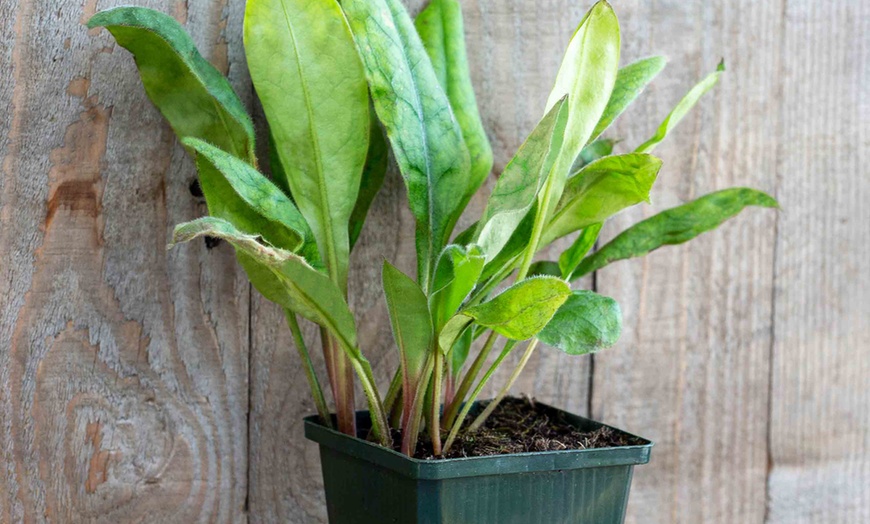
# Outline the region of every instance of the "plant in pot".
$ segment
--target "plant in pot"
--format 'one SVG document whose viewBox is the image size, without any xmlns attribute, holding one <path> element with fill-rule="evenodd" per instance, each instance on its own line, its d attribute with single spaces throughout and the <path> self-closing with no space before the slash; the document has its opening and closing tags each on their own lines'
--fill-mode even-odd
<svg viewBox="0 0 870 524">
<path fill-rule="evenodd" d="M 243 39 L 249 70 L 268 123 L 271 179 L 260 173 L 251 118 L 225 78 L 198 53 L 188 34 L 172 18 L 148 9 L 123 6 L 96 14 L 88 27 L 106 27 L 134 56 L 146 91 L 195 159 L 210 215 L 175 227 L 172 244 L 204 236 L 228 240 L 256 289 L 283 308 L 319 414 L 306 420 L 306 434 L 320 445 L 331 522 L 518 522 L 622 522 L 633 465 L 648 461 L 651 442 L 534 402 L 503 399 L 540 343 L 576 356 L 611 347 L 620 335 L 621 315 L 616 301 L 589 290 L 573 289 L 570 284 L 614 261 L 641 256 L 664 245 L 681 243 L 712 229 L 748 206 L 776 207 L 774 198 L 749 188 L 727 188 L 650 217 L 600 245 L 598 239 L 604 221 L 627 207 L 646 202 L 662 162 L 651 151 L 720 77 L 722 66 L 689 91 L 649 140 L 628 153 L 614 154 L 615 141 L 600 136 L 666 65 L 660 56 L 619 67 L 620 35 L 617 18 L 607 2 L 597 2 L 584 17 L 570 41 L 541 119 L 500 175 L 478 220 L 462 232 L 454 232 L 458 219 L 492 170 L 492 152 L 478 113 L 467 64 L 459 1 L 433 0 L 414 21 L 398 0 L 247 0 Z M 384 261 L 383 289 L 401 364 L 383 394 L 357 341 L 355 321 L 346 299 L 349 257 L 392 157 L 404 181 L 415 224 L 416 279 Z M 334 411 L 332 415 L 300 327 L 300 318 L 318 324 Z M 506 357 L 517 350 L 522 357 L 495 399 L 479 403 L 479 395 Z M 568 235 L 576 237 L 556 262 L 536 260 L 542 249 Z M 369 410 L 354 412 L 355 381 L 362 386 Z"/>
</svg>

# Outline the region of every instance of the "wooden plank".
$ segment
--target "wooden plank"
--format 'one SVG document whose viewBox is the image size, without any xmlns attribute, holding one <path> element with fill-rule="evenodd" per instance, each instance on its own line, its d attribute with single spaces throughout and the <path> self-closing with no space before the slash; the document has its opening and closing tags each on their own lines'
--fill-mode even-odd
<svg viewBox="0 0 870 524">
<path fill-rule="evenodd" d="M 104 32 L 89 32 L 81 25 L 95 12 L 96 2 L 64 6 L 45 0 L 21 0 L 0 6 L 3 72 L 9 74 L 0 85 L 0 104 L 4 108 L 0 141 L 2 164 L 0 249 L 4 254 L 0 274 L 0 426 L 4 471 L 1 476 L 0 522 L 236 522 L 245 521 L 247 372 L 249 287 L 226 245 L 209 251 L 201 244 L 166 252 L 164 245 L 174 223 L 203 214 L 205 205 L 187 189 L 195 175 L 193 166 L 144 94 L 131 57 Z M 195 39 L 251 98 L 244 71 L 239 65 L 241 1 L 154 2 L 145 3 L 189 21 Z"/>
<path fill-rule="evenodd" d="M 499 173 L 540 118 L 567 41 L 582 16 L 584 7 L 568 0 L 547 3 L 547 9 L 519 0 L 492 2 L 475 0 L 462 2 L 472 75 L 485 126 L 495 151 L 495 173 Z M 258 296 L 253 303 L 252 387 L 250 505 L 252 522 L 326 522 L 317 448 L 302 437 L 301 416 L 315 412 L 292 343 L 279 311 Z M 351 303 L 360 331 L 361 347 L 372 362 L 383 391 L 398 362 L 380 287 L 380 269 L 384 257 L 413 275 L 413 219 L 407 207 L 404 189 L 397 173 L 390 173 L 384 190 L 375 203 L 352 261 L 350 289 Z M 588 359 L 573 358 L 543 349 L 531 361 L 515 392 L 533 392 L 541 399 L 585 414 L 588 388 Z M 480 213 L 490 189 L 480 193 L 470 205 L 471 215 Z M 494 380 L 495 385 L 505 379 L 520 355 L 518 351 Z M 414 14 L 426 3 L 422 0 L 405 2 Z M 311 350 L 325 380 L 317 343 Z M 494 395 L 494 387 L 485 394 Z M 361 393 L 357 398 L 363 408 Z"/>
<path fill-rule="evenodd" d="M 770 444 L 772 449 L 767 522 L 776 523 L 870 523 L 870 304 L 870 213 L 866 204 L 870 196 L 867 165 L 870 160 L 870 102 L 866 86 L 870 85 L 870 4 L 843 0 L 821 4 L 805 1 L 787 2 L 784 13 L 787 23 L 783 40 L 782 89 L 779 99 L 780 125 L 777 131 L 779 196 L 785 210 L 780 219 L 776 259 L 775 343 L 773 347 Z"/>
<path fill-rule="evenodd" d="M 686 246 L 661 249 L 642 260 L 618 263 L 597 273 L 598 292 L 615 297 L 623 306 L 626 328 L 617 347 L 595 356 L 591 411 L 595 418 L 641 434 L 655 441 L 651 464 L 637 468 L 630 503 L 628 523 L 723 523 L 763 521 L 765 506 L 766 451 L 773 253 L 776 214 L 768 210 L 749 210 L 734 221 Z M 623 63 L 654 53 L 669 56 L 669 66 L 637 105 L 618 124 L 613 135 L 624 139 L 623 152 L 645 140 L 687 89 L 713 69 L 721 56 L 729 69 L 720 83 L 655 153 L 665 162 L 653 195 L 653 205 L 639 207 L 619 216 L 604 232 L 605 239 L 642 218 L 717 189 L 741 184 L 769 191 L 775 190 L 776 108 L 782 18 L 778 2 L 721 1 L 705 2 L 665 2 L 619 4 L 623 30 Z"/>
</svg>

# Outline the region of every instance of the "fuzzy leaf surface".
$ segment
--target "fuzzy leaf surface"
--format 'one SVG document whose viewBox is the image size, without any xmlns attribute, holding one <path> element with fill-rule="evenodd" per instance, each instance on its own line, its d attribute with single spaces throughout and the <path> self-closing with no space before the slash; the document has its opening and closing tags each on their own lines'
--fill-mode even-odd
<svg viewBox="0 0 870 524">
<path fill-rule="evenodd" d="M 595 352 L 613 346 L 620 336 L 622 320 L 621 312 L 616 300 L 587 290 L 578 290 L 573 292 L 538 335 L 539 340 L 570 355 L 581 355 Z"/>
<path fill-rule="evenodd" d="M 416 18 L 415 26 L 431 61 L 439 83 L 446 93 L 457 120 L 470 156 L 470 174 L 463 201 L 467 203 L 493 169 L 493 153 L 479 114 L 467 59 L 461 4 L 458 0 L 432 0 L 429 4 Z"/>
<path fill-rule="evenodd" d="M 416 391 L 432 347 L 434 333 L 427 298 L 417 283 L 385 260 L 382 272 L 383 286 L 393 333 L 400 355 L 403 377 L 403 390 L 408 394 Z"/>
<path fill-rule="evenodd" d="M 180 137 L 196 137 L 207 141 L 239 158 L 250 161 L 254 160 L 254 135 L 253 124 L 242 103 L 224 76 L 199 54 L 192 39 L 178 22 L 168 15 L 150 9 L 137 7 L 118 7 L 99 12 L 88 21 L 88 28 L 106 27 L 119 44 L 133 54 L 147 95 L 168 121 L 175 133 Z"/>
<path fill-rule="evenodd" d="M 548 217 L 551 213 L 561 193 L 564 182 L 573 163 L 589 140 L 607 105 L 617 75 L 620 51 L 620 32 L 618 20 L 610 5 L 603 0 L 596 3 L 584 17 L 569 43 L 547 103 L 548 110 L 567 94 L 569 106 L 569 114 L 563 146 L 553 168 L 552 193 L 553 197 L 548 208 L 540 210 Z"/>
<path fill-rule="evenodd" d="M 568 104 L 566 99 L 559 100 L 538 124 L 508 164 L 496 184 L 479 221 L 479 231 L 477 241 L 490 261 L 494 259 L 508 242 L 521 222 L 532 208 L 562 146 L 568 115 Z"/>
<path fill-rule="evenodd" d="M 327 276 L 311 267 L 300 257 L 288 251 L 266 245 L 259 241 L 260 236 L 243 233 L 226 220 L 213 217 L 205 217 L 176 226 L 170 246 L 206 235 L 226 240 L 244 256 L 244 263 L 254 268 L 253 273 L 270 272 L 275 280 L 265 281 L 267 285 L 277 282 L 281 285 L 275 287 L 259 288 L 263 281 L 252 279 L 252 283 L 269 299 L 327 329 L 338 341 L 351 358 L 358 359 L 362 357 L 357 347 L 355 322 L 341 290 Z"/>
<path fill-rule="evenodd" d="M 601 118 L 592 133 L 590 141 L 595 139 L 609 127 L 631 104 L 644 90 L 649 83 L 662 71 L 666 64 L 664 57 L 655 56 L 639 60 L 619 69 L 612 92 Z"/>
<path fill-rule="evenodd" d="M 246 5 L 244 28 L 244 44 L 249 71 L 266 116 L 292 195 L 300 211 L 309 223 L 332 280 L 345 285 L 349 253 L 349 220 L 355 205 L 368 149 L 370 126 L 370 113 L 365 75 L 349 28 L 336 0 L 249 0 Z"/>
<path fill-rule="evenodd" d="M 439 331 L 450 318 L 457 311 L 476 285 L 484 266 L 484 255 L 478 246 L 474 245 L 464 247 L 457 245 L 448 245 L 442 253 L 436 266 L 433 288 L 429 301 L 436 331 Z"/>
<path fill-rule="evenodd" d="M 274 246 L 300 253 L 310 263 L 316 266 L 320 264 L 319 256 L 310 228 L 293 203 L 283 191 L 247 163 L 197 138 L 186 138 L 181 142 L 196 154 L 197 163 L 201 168 L 201 184 L 206 195 L 210 213 L 216 217 L 225 219 L 244 232 L 259 235 Z"/>
<path fill-rule="evenodd" d="M 611 216 L 626 208 L 642 202 L 648 202 L 650 189 L 655 181 L 662 164 L 661 160 L 649 154 L 632 154 L 609 156 L 588 164 L 576 175 L 568 179 L 555 213 L 547 227 L 543 242 L 544 245 L 556 239 L 596 223 L 601 223 Z"/>
<path fill-rule="evenodd" d="M 725 69 L 723 60 L 718 66 L 715 72 L 710 74 L 692 88 L 680 101 L 660 125 L 654 135 L 642 145 L 638 147 L 635 151 L 639 153 L 651 153 L 655 147 L 666 138 L 669 132 L 674 129 L 699 100 L 705 94 L 715 86 Z"/>
<path fill-rule="evenodd" d="M 532 277 L 511 286 L 485 303 L 464 310 L 462 314 L 471 318 L 478 324 L 488 328 L 512 340 L 526 340 L 536 335 L 549 321 L 571 292 L 570 288 L 566 282 L 560 279 L 551 277 Z"/>
<path fill-rule="evenodd" d="M 418 263 L 418 280 L 424 290 L 428 290 L 435 260 L 448 238 L 461 212 L 470 170 L 470 158 L 461 131 L 419 36 L 406 10 L 399 0 L 344 0 L 342 3 L 362 58 L 376 112 L 386 131 L 399 167 L 406 184 L 410 207 L 416 222 L 416 243 Z"/>
<path fill-rule="evenodd" d="M 659 213 L 628 228 L 593 254 L 584 259 L 571 276 L 571 280 L 579 278 L 612 262 L 625 259 L 642 256 L 662 246 L 681 244 L 717 227 L 725 221 L 741 212 L 746 206 L 756 206 L 772 208 L 778 207 L 776 199 L 760 191 L 748 188 L 731 188 L 708 194 L 686 204 Z"/>
</svg>

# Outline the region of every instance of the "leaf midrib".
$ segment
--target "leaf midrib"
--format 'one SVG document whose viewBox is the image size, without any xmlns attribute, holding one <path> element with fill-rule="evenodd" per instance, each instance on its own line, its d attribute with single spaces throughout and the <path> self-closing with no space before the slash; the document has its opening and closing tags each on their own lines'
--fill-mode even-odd
<svg viewBox="0 0 870 524">
<path fill-rule="evenodd" d="M 320 208 L 321 221 L 325 237 L 329 273 L 333 281 L 339 284 L 338 279 L 338 264 L 333 231 L 333 226 L 329 210 L 329 201 L 323 174 L 322 155 L 319 142 L 317 141 L 314 126 L 314 117 L 308 85 L 304 75 L 294 28 L 286 8 L 284 0 L 278 0 L 281 2 L 282 10 L 293 47 L 292 51 L 296 58 L 297 71 L 302 88 L 303 98 L 308 118 L 309 133 L 313 149 L 320 201 Z"/>
</svg>

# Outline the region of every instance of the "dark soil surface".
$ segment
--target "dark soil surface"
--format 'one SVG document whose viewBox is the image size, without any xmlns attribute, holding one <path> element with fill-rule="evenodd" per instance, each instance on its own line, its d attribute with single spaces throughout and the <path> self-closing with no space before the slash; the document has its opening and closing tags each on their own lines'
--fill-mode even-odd
<svg viewBox="0 0 870 524">
<path fill-rule="evenodd" d="M 570 424 L 560 412 L 536 403 L 533 398 L 508 398 L 503 400 L 479 430 L 474 433 L 460 433 L 445 458 L 469 457 L 520 453 L 614 447 L 643 444 L 642 440 L 607 427 L 601 427 L 592 431 L 583 431 Z M 434 459 L 428 435 L 422 434 L 414 458 Z M 486 405 L 481 404 L 467 416 L 463 429 L 468 426 Z"/>
</svg>

